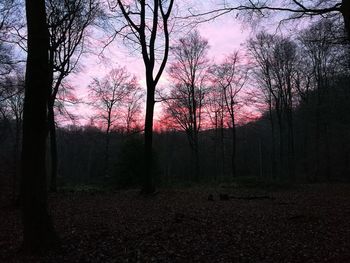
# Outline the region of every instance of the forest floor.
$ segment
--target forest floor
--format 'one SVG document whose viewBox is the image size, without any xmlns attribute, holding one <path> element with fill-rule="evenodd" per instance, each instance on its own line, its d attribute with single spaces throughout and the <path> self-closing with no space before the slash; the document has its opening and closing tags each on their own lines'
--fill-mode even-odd
<svg viewBox="0 0 350 263">
<path fill-rule="evenodd" d="M 50 196 L 50 205 L 56 228 L 62 241 L 60 247 L 41 256 L 27 257 L 18 252 L 21 242 L 21 229 L 19 209 L 0 207 L 0 262 L 143 262 L 350 262 L 350 185 L 304 185 L 292 189 L 280 191 L 269 191 L 253 189 L 231 188 L 201 189 L 197 188 L 177 190 L 160 190 L 158 194 L 152 197 L 142 197 L 135 191 L 123 191 L 112 193 L 60 193 Z M 229 195 L 229 200 L 220 200 L 219 193 Z M 208 196 L 212 194 L 214 201 L 209 201 Z"/>
</svg>

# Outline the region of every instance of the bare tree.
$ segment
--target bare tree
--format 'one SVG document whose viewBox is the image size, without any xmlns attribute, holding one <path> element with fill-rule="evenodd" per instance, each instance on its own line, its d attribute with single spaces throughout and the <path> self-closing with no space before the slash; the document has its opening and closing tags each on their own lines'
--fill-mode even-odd
<svg viewBox="0 0 350 263">
<path fill-rule="evenodd" d="M 84 51 L 87 29 L 93 22 L 100 10 L 98 0 L 73 0 L 75 1 L 66 0 L 62 1 L 58 0 L 46 0 L 45 3 L 49 36 L 49 64 L 50 76 L 48 88 L 49 92 L 48 97 L 48 126 L 50 137 L 51 171 L 50 190 L 56 191 L 57 163 L 57 145 L 56 141 L 55 104 L 59 90 L 63 88 L 62 82 L 71 72 L 75 70 L 79 60 Z M 8 42 L 16 44 L 25 51 L 28 51 L 25 42 L 27 37 L 23 31 L 25 22 L 18 20 L 15 25 L 8 25 L 6 28 L 7 32 L 6 36 L 9 38 Z M 20 5 L 16 0 L 5 0 L 17 8 L 11 9 L 12 14 L 15 10 L 20 15 L 22 11 L 16 7 Z"/>
<path fill-rule="evenodd" d="M 13 24 L 18 22 L 19 18 L 20 6 L 23 4 L 16 0 L 2 0 L 0 4 L 0 40 L 2 41 L 6 41 L 6 39 L 10 32 L 13 28 Z"/>
<path fill-rule="evenodd" d="M 170 92 L 169 99 L 165 100 L 167 105 L 167 111 L 181 127 L 186 132 L 193 155 L 194 171 L 195 180 L 199 180 L 200 171 L 199 156 L 199 147 L 198 136 L 201 126 L 205 87 L 206 74 L 209 66 L 207 57 L 206 57 L 209 46 L 207 41 L 200 36 L 198 31 L 194 31 L 184 38 L 181 38 L 172 49 L 174 57 L 174 61 L 171 65 L 169 71 L 170 78 L 175 84 Z"/>
<path fill-rule="evenodd" d="M 247 49 L 252 56 L 255 63 L 255 67 L 254 74 L 257 80 L 259 87 L 262 88 L 263 99 L 268 105 L 269 118 L 271 127 L 272 153 L 271 159 L 272 167 L 272 175 L 275 179 L 277 166 L 276 161 L 276 144 L 274 112 L 278 116 L 280 116 L 280 99 L 278 98 L 278 94 L 275 90 L 273 86 L 273 75 L 271 67 L 271 55 L 273 47 L 272 45 L 273 41 L 273 36 L 269 35 L 265 33 L 259 33 L 255 39 L 250 39 L 247 45 Z M 280 156 L 280 162 L 282 157 Z"/>
<path fill-rule="evenodd" d="M 131 99 L 135 98 L 140 89 L 137 82 L 136 77 L 128 73 L 125 67 L 119 67 L 109 71 L 111 72 L 102 79 L 94 79 L 90 86 L 90 98 L 94 107 L 98 112 L 99 118 L 103 120 L 106 131 L 105 158 L 105 176 L 108 176 L 109 159 L 110 131 L 117 125 L 117 121 L 126 115 L 126 121 L 127 129 L 130 130 L 133 119 L 138 106 L 136 101 L 132 102 Z M 122 113 L 122 107 L 126 108 L 127 112 Z"/>
<path fill-rule="evenodd" d="M 226 155 L 224 139 L 225 139 L 225 129 L 227 126 L 227 114 L 225 102 L 225 98 L 221 88 L 215 82 L 215 75 L 212 77 L 210 77 L 210 86 L 205 99 L 205 107 L 209 120 L 215 131 L 214 135 L 215 163 L 216 171 L 220 171 L 219 173 L 215 173 L 215 181 L 218 175 L 223 176 L 225 173 L 225 160 Z M 212 71 L 212 69 L 209 70 Z"/>
<path fill-rule="evenodd" d="M 74 70 L 75 70 L 80 58 L 84 51 L 85 41 L 87 33 L 87 29 L 94 21 L 99 11 L 99 5 L 97 0 L 77 0 L 73 1 L 67 0 L 46 0 L 47 20 L 49 28 L 50 43 L 49 56 L 49 63 L 51 75 L 49 87 L 50 87 L 50 93 L 48 99 L 48 124 L 50 137 L 51 171 L 50 190 L 55 192 L 57 189 L 56 180 L 57 182 L 57 150 L 56 135 L 55 112 L 55 104 L 59 90 L 62 86 L 62 81 Z"/>
<path fill-rule="evenodd" d="M 122 15 L 122 19 L 118 18 L 118 22 L 122 20 L 123 23 L 117 33 L 121 35 L 131 43 L 135 44 L 137 49 L 141 52 L 145 68 L 147 91 L 145 125 L 144 133 L 145 151 L 145 173 L 142 192 L 146 194 L 153 193 L 155 189 L 153 177 L 154 172 L 152 147 L 153 143 L 153 120 L 156 88 L 164 70 L 167 62 L 169 50 L 170 18 L 173 8 L 174 0 L 152 0 L 154 1 L 137 0 L 127 1 L 119 0 L 109 1 L 111 11 L 121 10 Z"/>
<path fill-rule="evenodd" d="M 5 0 L 0 2 L 0 78 L 1 82 L 7 75 L 9 75 L 14 68 L 14 62 L 12 56 L 13 56 L 11 47 L 4 41 L 10 29 L 9 28 L 11 23 L 13 19 L 13 14 L 15 6 L 14 0 Z M 0 96 L 2 91 L 4 91 L 4 87 L 0 87 Z"/>
<path fill-rule="evenodd" d="M 335 25 L 327 20 L 322 20 L 317 23 L 312 25 L 301 33 L 300 38 L 303 54 L 305 54 L 304 59 L 308 65 L 312 86 L 309 88 L 316 92 L 316 102 L 315 113 L 316 127 L 314 136 L 316 141 L 314 150 L 316 159 L 314 174 L 325 174 L 327 180 L 330 180 L 331 169 L 329 132 L 331 128 L 330 125 L 331 122 L 328 117 L 328 113 L 324 109 L 330 110 L 329 100 L 329 90 L 332 85 L 332 79 L 336 76 L 337 65 L 339 69 L 340 62 L 338 62 L 340 54 L 345 55 L 334 42 L 333 35 L 329 32 L 332 32 Z M 326 162 L 321 163 L 322 155 L 325 155 Z M 323 144 L 321 139 L 323 139 Z"/>
<path fill-rule="evenodd" d="M 13 71 L 14 67 L 14 61 L 12 60 L 12 56 L 11 47 L 0 41 L 0 80 L 3 79 Z M 1 89 L 0 91 L 1 93 Z"/>
<path fill-rule="evenodd" d="M 325 17 L 329 18 L 338 17 L 342 17 L 344 22 L 344 27 L 348 40 L 350 39 L 350 4 L 348 0 L 325 0 L 313 1 L 291 0 L 282 1 L 276 0 L 261 1 L 259 0 L 239 0 L 241 1 L 227 0 L 224 1 L 220 0 L 219 3 L 222 6 L 214 10 L 207 11 L 199 14 L 192 14 L 191 17 L 198 17 L 202 18 L 201 21 L 205 21 L 210 20 L 222 15 L 233 12 L 247 12 L 251 14 L 256 14 L 264 18 L 269 13 L 274 12 L 283 13 L 287 15 L 283 20 L 291 20 L 314 17 Z"/>
<path fill-rule="evenodd" d="M 281 38 L 276 44 L 274 50 L 274 58 L 273 69 L 276 85 L 279 91 L 281 99 L 282 107 L 282 119 L 283 117 L 287 127 L 287 153 L 288 175 L 291 180 L 295 180 L 295 154 L 294 135 L 293 112 L 293 108 L 295 105 L 294 94 L 295 96 L 295 75 L 298 69 L 297 68 L 298 60 L 297 47 L 295 43 L 287 39 Z"/>
<path fill-rule="evenodd" d="M 14 136 L 13 145 L 13 159 L 12 192 L 12 200 L 15 205 L 18 200 L 18 181 L 20 169 L 20 147 L 23 111 L 24 91 L 24 79 L 19 75 L 17 76 L 8 76 L 1 86 L 6 86 L 6 88 L 2 94 L 0 94 L 0 119 L 7 121 L 8 125 L 11 130 L 11 132 Z M 13 121 L 14 125 L 11 124 Z"/>
<path fill-rule="evenodd" d="M 2 32 L 6 28 L 9 21 L 8 20 L 8 19 L 11 15 L 11 11 L 13 7 L 14 1 L 12 0 L 5 0 L 0 3 L 0 32 Z"/>
<path fill-rule="evenodd" d="M 21 197 L 23 232 L 23 243 L 25 250 L 32 252 L 40 250 L 53 244 L 56 239 L 56 235 L 54 229 L 53 224 L 48 212 L 46 176 L 46 149 L 47 127 L 47 102 L 50 73 L 48 61 L 49 45 L 49 37 L 47 29 L 45 6 L 45 0 L 29 1 L 26 1 L 26 10 L 28 41 L 28 50 L 25 83 L 25 94 L 23 116 L 23 134 L 21 164 L 21 189 L 20 193 Z"/>
<path fill-rule="evenodd" d="M 136 90 L 131 91 L 123 101 L 122 103 L 120 112 L 121 116 L 121 121 L 119 125 L 121 128 L 121 130 L 123 130 L 128 134 L 138 132 L 143 130 L 143 125 L 141 125 L 141 115 L 142 107 L 141 107 L 144 100 L 144 93 L 140 86 L 137 86 Z"/>
<path fill-rule="evenodd" d="M 258 70 L 258 79 L 262 84 L 263 92 L 265 95 L 265 99 L 268 104 L 272 131 L 272 140 L 274 145 L 274 113 L 276 114 L 279 133 L 279 159 L 281 173 L 284 170 L 284 162 L 285 142 L 284 138 L 287 137 L 288 169 L 290 179 L 294 181 L 294 162 L 294 139 L 293 116 L 293 108 L 296 102 L 295 97 L 297 83 L 298 63 L 297 47 L 295 43 L 285 38 L 274 36 L 264 33 L 260 33 L 255 38 L 248 40 L 248 50 L 255 60 Z M 284 135 L 286 130 L 287 136 Z"/>
<path fill-rule="evenodd" d="M 231 173 L 234 178 L 236 175 L 236 112 L 238 109 L 240 100 L 239 95 L 247 79 L 247 70 L 239 66 L 239 57 L 238 52 L 236 52 L 226 58 L 224 62 L 219 65 L 212 66 L 211 72 L 214 77 L 214 85 L 217 85 L 219 88 L 223 97 L 225 106 L 225 110 L 229 115 L 229 124 L 231 131 L 232 146 L 231 165 Z"/>
</svg>

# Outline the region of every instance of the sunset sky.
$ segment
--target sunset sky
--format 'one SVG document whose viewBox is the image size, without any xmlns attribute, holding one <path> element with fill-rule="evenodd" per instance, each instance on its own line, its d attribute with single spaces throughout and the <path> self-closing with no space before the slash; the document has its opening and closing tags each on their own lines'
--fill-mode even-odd
<svg viewBox="0 0 350 263">
<path fill-rule="evenodd" d="M 91 39 L 89 48 L 91 52 L 82 57 L 80 61 L 80 69 L 78 73 L 68 76 L 67 80 L 75 87 L 77 97 L 85 103 L 88 99 L 88 86 L 94 78 L 101 78 L 109 72 L 113 68 L 120 66 L 125 66 L 129 72 L 135 75 L 139 81 L 140 85 L 146 90 L 144 68 L 143 61 L 140 52 L 131 49 L 125 46 L 121 38 L 117 38 L 102 51 L 103 44 L 108 37 L 106 33 L 100 33 Z M 224 57 L 239 49 L 241 55 L 244 55 L 244 47 L 242 46 L 249 36 L 252 36 L 254 33 L 251 27 L 252 23 L 241 19 L 236 19 L 235 14 L 229 13 L 214 20 L 199 24 L 196 27 L 199 31 L 202 37 L 208 40 L 210 48 L 208 54 L 208 58 L 213 62 L 220 63 Z M 214 9 L 219 7 L 219 1 L 211 0 L 203 1 L 183 0 L 179 6 L 182 11 L 178 13 L 178 16 L 189 14 L 188 10 L 199 13 Z M 86 124 L 95 112 L 82 102 L 79 106 L 75 105 L 71 107 L 72 111 L 81 116 L 80 121 L 81 124 Z M 277 22 L 281 17 L 276 18 L 275 16 L 264 20 L 259 27 L 271 32 L 276 32 Z M 173 42 L 187 34 L 195 28 L 189 26 L 170 35 L 170 41 Z M 158 90 L 163 89 L 168 85 L 167 68 L 166 68 L 158 86 Z M 155 120 L 159 119 L 160 115 L 160 104 L 156 103 L 155 112 Z M 180 20 L 180 24 L 187 24 L 188 20 Z M 173 60 L 170 53 L 167 66 Z M 280 27 L 279 30 L 285 30 L 286 28 Z M 286 30 L 291 34 L 290 28 Z M 300 25 L 293 24 L 295 27 Z"/>
<path fill-rule="evenodd" d="M 96 54 L 89 54 L 81 58 L 80 63 L 80 71 L 68 77 L 68 81 L 76 88 L 76 96 L 83 101 L 87 101 L 88 87 L 94 77 L 101 78 L 106 74 L 114 67 L 118 65 L 127 67 L 129 72 L 136 75 L 141 86 L 145 88 L 145 84 L 144 67 L 141 55 L 129 49 L 125 46 L 120 38 L 116 38 L 114 42 L 108 46 L 100 56 L 98 55 L 102 49 L 102 43 L 103 39 L 93 39 L 93 48 L 89 48 Z M 214 62 L 219 62 L 227 55 L 242 48 L 241 45 L 246 39 L 250 31 L 247 27 L 243 28 L 241 23 L 230 15 L 226 15 L 215 20 L 198 25 L 197 28 L 202 36 L 208 40 L 210 48 L 208 55 L 209 59 Z M 213 6 L 212 1 L 199 2 L 186 0 L 183 9 L 194 8 L 197 10 L 208 10 Z M 83 115 L 82 123 L 87 123 L 89 118 L 93 112 L 86 105 L 82 104 L 76 109 L 77 106 L 74 106 L 73 112 Z M 188 28 L 180 33 L 175 33 L 171 35 L 171 42 L 186 35 L 192 28 Z M 159 87 L 164 87 L 168 84 L 166 69 L 160 82 Z M 156 120 L 159 116 L 159 105 L 156 105 Z M 171 53 L 168 61 L 171 62 Z"/>
</svg>

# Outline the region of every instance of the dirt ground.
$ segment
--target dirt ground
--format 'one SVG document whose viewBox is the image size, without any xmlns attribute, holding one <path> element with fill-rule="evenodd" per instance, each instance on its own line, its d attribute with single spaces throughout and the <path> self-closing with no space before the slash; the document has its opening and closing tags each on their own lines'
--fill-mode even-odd
<svg viewBox="0 0 350 263">
<path fill-rule="evenodd" d="M 51 212 L 62 243 L 60 247 L 43 255 L 35 257 L 24 256 L 19 251 L 21 240 L 20 210 L 8 207 L 0 207 L 0 262 L 338 262 L 350 262 L 350 185 L 314 185 L 298 187 L 292 190 L 272 191 L 233 188 L 168 190 L 160 190 L 158 194 L 152 197 L 142 197 L 135 191 L 122 191 L 114 193 L 58 193 L 50 197 Z M 220 200 L 219 194 L 228 194 L 229 200 Z"/>
</svg>

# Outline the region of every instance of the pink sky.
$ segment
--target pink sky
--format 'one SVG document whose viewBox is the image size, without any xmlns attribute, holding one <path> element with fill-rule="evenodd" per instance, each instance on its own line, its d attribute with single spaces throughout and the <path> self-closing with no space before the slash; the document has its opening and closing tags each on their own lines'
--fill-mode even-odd
<svg viewBox="0 0 350 263">
<path fill-rule="evenodd" d="M 82 70 L 78 74 L 70 76 L 69 81 L 76 87 L 77 93 L 77 97 L 83 101 L 87 101 L 88 86 L 94 77 L 102 77 L 117 65 L 122 66 L 126 66 L 131 73 L 136 75 L 141 86 L 145 88 L 144 65 L 140 54 L 136 54 L 125 47 L 120 39 L 116 38 L 115 42 L 106 48 L 103 54 L 104 58 L 92 54 L 81 59 Z M 240 46 L 245 40 L 249 34 L 248 30 L 243 31 L 241 24 L 230 16 L 228 15 L 209 22 L 199 25 L 198 29 L 202 37 L 208 40 L 210 47 L 208 55 L 211 60 L 215 62 L 219 62 L 227 55 L 240 48 Z M 92 112 L 86 105 L 80 105 L 78 109 L 73 109 L 86 120 L 81 122 L 86 124 Z M 165 86 L 168 84 L 166 69 L 158 87 Z M 160 105 L 156 103 L 156 113 L 155 119 L 159 118 Z M 177 35 L 173 34 L 172 39 L 174 40 L 185 35 Z M 168 59 L 171 61 L 171 57 Z"/>
</svg>

